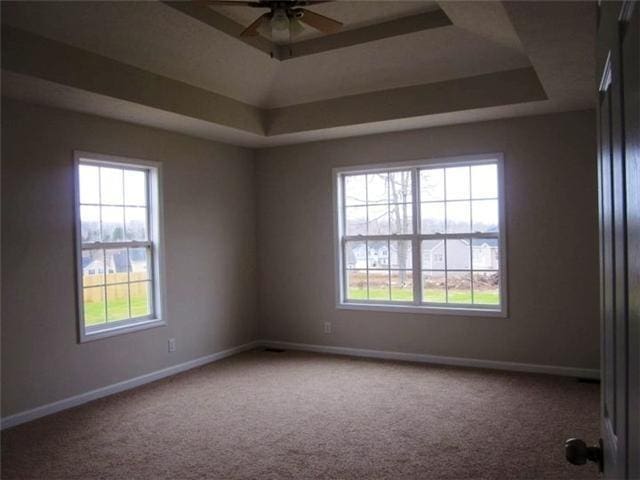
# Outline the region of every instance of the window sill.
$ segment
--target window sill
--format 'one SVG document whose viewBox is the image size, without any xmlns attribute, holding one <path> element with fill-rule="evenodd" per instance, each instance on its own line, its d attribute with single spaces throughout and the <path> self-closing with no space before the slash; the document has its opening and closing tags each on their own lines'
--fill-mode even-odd
<svg viewBox="0 0 640 480">
<path fill-rule="evenodd" d="M 98 327 L 92 327 L 91 330 L 84 329 L 80 334 L 79 344 L 110 337 L 158 327 L 165 326 L 167 325 L 166 320 L 156 318 L 139 321 L 132 323 L 130 322 L 115 326 L 106 326 L 102 328 Z"/>
<path fill-rule="evenodd" d="M 448 307 L 424 306 L 409 304 L 378 304 L 356 303 L 337 303 L 336 308 L 340 310 L 383 311 L 381 312 L 402 313 L 437 315 L 447 315 L 472 317 L 508 318 L 506 310 L 502 310 L 479 308 Z"/>
</svg>

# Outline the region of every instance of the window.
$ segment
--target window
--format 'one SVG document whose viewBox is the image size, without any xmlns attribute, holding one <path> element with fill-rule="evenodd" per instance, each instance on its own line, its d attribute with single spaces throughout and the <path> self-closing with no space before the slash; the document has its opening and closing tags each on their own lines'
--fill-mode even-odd
<svg viewBox="0 0 640 480">
<path fill-rule="evenodd" d="M 160 166 L 153 162 L 133 160 L 75 152 L 78 280 L 80 342 L 165 324 L 162 315 L 161 261 L 162 255 L 160 201 Z"/>
<path fill-rule="evenodd" d="M 502 159 L 500 155 L 458 158 L 435 162 L 422 162 L 381 167 L 335 169 L 337 200 L 337 253 L 338 306 L 342 308 L 381 309 L 504 316 L 506 312 L 504 213 L 502 193 Z"/>
</svg>

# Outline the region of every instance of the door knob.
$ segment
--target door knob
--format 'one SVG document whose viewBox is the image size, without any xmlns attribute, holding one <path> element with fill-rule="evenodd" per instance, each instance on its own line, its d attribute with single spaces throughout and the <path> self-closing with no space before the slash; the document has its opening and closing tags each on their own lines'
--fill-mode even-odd
<svg viewBox="0 0 640 480">
<path fill-rule="evenodd" d="M 590 461 L 597 463 L 601 473 L 602 471 L 602 464 L 603 460 L 602 451 L 602 444 L 600 439 L 598 446 L 588 446 L 582 439 L 570 438 L 565 443 L 565 451 L 566 459 L 571 463 L 575 465 L 583 465 Z"/>
</svg>

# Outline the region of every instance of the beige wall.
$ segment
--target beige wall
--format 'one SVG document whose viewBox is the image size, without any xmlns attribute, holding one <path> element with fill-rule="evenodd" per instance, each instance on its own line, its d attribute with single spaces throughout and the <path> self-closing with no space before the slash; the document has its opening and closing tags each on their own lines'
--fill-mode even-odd
<svg viewBox="0 0 640 480">
<path fill-rule="evenodd" d="M 257 338 L 255 267 L 256 262 L 254 161 L 252 151 L 96 117 L 40 107 L 3 99 L 2 133 L 2 417 L 229 348 Z M 76 302 L 74 282 L 73 193 L 73 149 L 154 160 L 163 163 L 167 314 L 168 326 L 81 344 L 76 341 Z M 177 352 L 167 353 L 167 339 L 176 338 Z"/>
<path fill-rule="evenodd" d="M 2 417 L 209 354 L 259 338 L 462 357 L 589 368 L 598 368 L 598 302 L 595 144 L 594 113 L 589 111 L 453 126 L 252 151 L 120 122 L 2 99 Z M 501 151 L 505 156 L 510 319 L 335 310 L 331 168 L 338 166 Z M 74 277 L 72 153 L 74 149 L 155 160 L 163 163 L 168 326 L 81 344 L 77 344 Z M 177 353 L 167 353 L 167 338 L 177 339 Z M 333 334 L 323 335 L 323 322 L 333 322 Z"/>
<path fill-rule="evenodd" d="M 599 368 L 599 318 L 595 120 L 593 111 L 585 111 L 419 130 L 260 150 L 257 154 L 259 266 L 258 283 L 261 338 L 276 340 L 493 360 L 588 368 Z M 509 311 L 508 319 L 336 310 L 335 303 L 332 191 L 332 167 L 491 152 L 504 152 L 507 220 Z M 323 322 L 333 322 L 333 334 L 323 334 Z"/>
</svg>

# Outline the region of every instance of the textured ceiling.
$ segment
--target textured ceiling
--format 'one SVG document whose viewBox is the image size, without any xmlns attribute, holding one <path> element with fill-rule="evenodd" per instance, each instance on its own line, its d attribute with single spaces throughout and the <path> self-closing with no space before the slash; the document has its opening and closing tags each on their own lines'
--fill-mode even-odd
<svg viewBox="0 0 640 480">
<path fill-rule="evenodd" d="M 596 86 L 595 81 L 595 62 L 596 40 L 594 33 L 596 22 L 596 13 L 591 2 L 543 2 L 536 6 L 535 16 L 531 15 L 531 9 L 521 2 L 505 2 L 506 10 L 512 23 L 517 30 L 522 41 L 526 46 L 526 52 L 530 59 L 550 98 L 567 109 L 577 109 L 585 104 L 585 99 L 594 99 Z"/>
<path fill-rule="evenodd" d="M 74 1 L 70 2 L 27 2 L 3 3 L 2 18 L 3 23 L 19 27 L 46 37 L 76 46 L 137 67 L 200 87 L 250 104 L 259 105 L 269 94 L 279 63 L 261 52 L 159 2 L 139 1 L 127 2 Z"/>
<path fill-rule="evenodd" d="M 593 42 L 595 35 L 595 2 L 527 2 L 473 1 L 451 2 L 353 1 L 314 5 L 311 9 L 343 21 L 348 29 L 355 29 L 441 8 L 452 23 L 280 61 L 213 26 L 160 1 L 75 1 L 71 2 L 2 2 L 2 43 L 3 95 L 130 121 L 239 144 L 258 145 L 360 134 L 393 128 L 432 125 L 526 114 L 593 108 Z M 246 25 L 258 11 L 253 9 L 216 7 L 216 11 Z M 495 85 L 485 80 L 495 74 Z"/>
<path fill-rule="evenodd" d="M 26 2 L 4 6 L 2 22 L 162 75 L 260 107 L 277 107 L 366 92 L 445 80 L 522 67 L 531 64 L 525 54 L 474 32 L 454 26 L 417 32 L 281 62 L 272 59 L 263 53 L 159 2 Z M 376 4 L 376 21 L 396 17 L 402 13 L 414 13 L 421 4 L 421 11 L 433 10 L 433 2 L 337 2 L 313 6 L 319 12 L 342 12 L 355 25 L 361 13 L 364 23 L 372 21 L 371 4 Z"/>
<path fill-rule="evenodd" d="M 366 92 L 472 76 L 484 73 L 514 69 L 531 65 L 528 57 L 522 52 L 494 43 L 475 33 L 453 26 L 399 36 L 315 55 L 300 57 L 282 63 L 273 78 L 273 85 L 264 103 L 269 107 L 283 106 Z"/>
<path fill-rule="evenodd" d="M 366 26 L 414 14 L 431 11 L 439 8 L 435 1 L 373 1 L 361 0 L 359 1 L 340 1 L 324 3 L 305 7 L 317 13 L 330 17 L 343 23 L 343 31 Z M 262 14 L 268 11 L 267 9 L 258 9 L 250 7 L 234 6 L 211 6 L 213 10 L 218 12 L 246 27 Z M 307 26 L 304 31 L 295 37 L 294 41 L 304 40 L 321 36 L 321 33 L 312 28 Z"/>
</svg>

